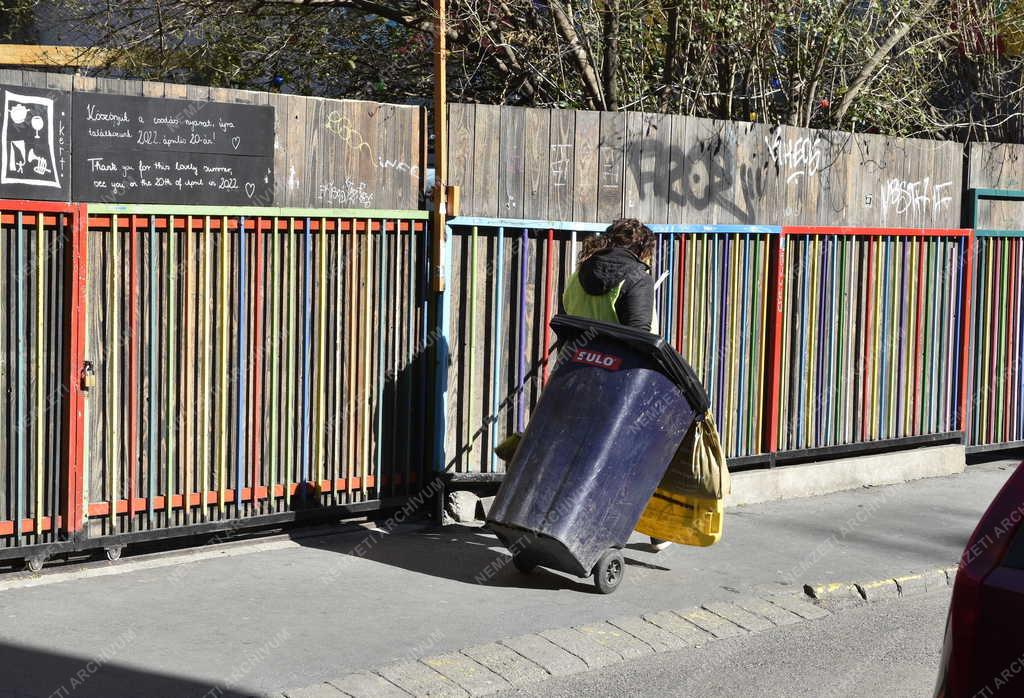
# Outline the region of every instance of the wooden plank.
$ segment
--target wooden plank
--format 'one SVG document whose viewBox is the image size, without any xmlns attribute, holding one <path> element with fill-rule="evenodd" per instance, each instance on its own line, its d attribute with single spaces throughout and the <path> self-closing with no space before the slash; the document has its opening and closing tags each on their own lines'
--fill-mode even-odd
<svg viewBox="0 0 1024 698">
<path fill-rule="evenodd" d="M 568 110 L 550 110 L 550 141 L 548 159 L 546 165 L 548 176 L 548 218 L 552 220 L 572 220 L 573 210 L 575 166 L 575 121 L 579 112 Z"/>
<path fill-rule="evenodd" d="M 524 182 L 523 203 L 522 214 L 525 219 L 548 219 L 549 160 L 550 146 L 550 115 L 547 110 L 539 109 L 525 109 Z"/>
<path fill-rule="evenodd" d="M 599 185 L 597 219 L 601 221 L 609 221 L 619 218 L 623 215 L 623 205 L 625 169 L 626 114 L 622 112 L 602 112 L 600 118 L 599 171 Z"/>
<path fill-rule="evenodd" d="M 499 195 L 498 182 L 502 154 L 499 150 L 501 107 L 486 105 L 477 105 L 476 112 L 474 139 L 475 162 L 473 175 L 474 189 L 473 203 L 474 207 L 469 215 L 497 217 L 503 207 L 499 207 Z"/>
<path fill-rule="evenodd" d="M 500 164 L 498 186 L 498 217 L 515 218 L 523 218 L 524 165 L 525 135 L 525 108 L 505 106 L 500 110 L 500 131 L 499 156 Z"/>
<path fill-rule="evenodd" d="M 639 112 L 626 112 L 626 121 L 624 156 L 625 160 L 622 216 L 628 218 L 637 218 L 642 217 L 644 212 L 642 204 L 641 195 L 644 186 L 643 167 L 643 136 L 645 124 L 645 115 Z"/>
<path fill-rule="evenodd" d="M 475 189 L 473 175 L 475 161 L 474 142 L 475 118 L 476 105 L 454 103 L 449 106 L 449 151 L 448 174 L 450 184 L 460 187 L 461 205 L 461 213 L 468 213 L 476 210 L 474 202 Z"/>
<path fill-rule="evenodd" d="M 589 111 L 578 111 L 576 115 L 574 143 L 575 165 L 573 180 L 573 220 L 589 222 L 598 220 L 599 169 L 600 113 Z"/>
<path fill-rule="evenodd" d="M 307 102 L 304 98 L 293 95 L 286 95 L 283 103 L 279 106 L 285 126 L 283 137 L 285 152 L 284 170 L 275 176 L 284 180 L 283 190 L 278 188 L 280 193 L 278 205 L 300 207 L 304 205 L 303 195 L 309 176 L 304 149 Z"/>
</svg>

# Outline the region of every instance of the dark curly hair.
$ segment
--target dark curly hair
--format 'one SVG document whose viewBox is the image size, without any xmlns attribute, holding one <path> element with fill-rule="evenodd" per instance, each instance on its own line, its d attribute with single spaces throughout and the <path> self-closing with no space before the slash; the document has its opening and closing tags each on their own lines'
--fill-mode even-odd
<svg viewBox="0 0 1024 698">
<path fill-rule="evenodd" d="M 642 261 L 647 261 L 651 258 L 656 242 L 656 238 L 653 232 L 637 219 L 623 218 L 612 222 L 603 234 L 590 236 L 584 240 L 578 261 L 581 263 L 598 252 L 615 247 L 623 247 L 631 251 Z"/>
</svg>

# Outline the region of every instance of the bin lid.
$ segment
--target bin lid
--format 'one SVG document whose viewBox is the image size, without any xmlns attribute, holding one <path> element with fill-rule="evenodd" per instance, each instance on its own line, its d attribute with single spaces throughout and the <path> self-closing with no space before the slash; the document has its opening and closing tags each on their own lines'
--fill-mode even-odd
<svg viewBox="0 0 1024 698">
<path fill-rule="evenodd" d="M 610 323 L 571 315 L 559 314 L 552 318 L 550 325 L 556 334 L 560 345 L 576 340 L 586 333 L 596 336 L 604 336 L 626 343 L 634 350 L 650 359 L 658 370 L 680 388 L 700 420 L 709 409 L 709 399 L 703 385 L 690 365 L 661 336 L 615 323 Z"/>
</svg>

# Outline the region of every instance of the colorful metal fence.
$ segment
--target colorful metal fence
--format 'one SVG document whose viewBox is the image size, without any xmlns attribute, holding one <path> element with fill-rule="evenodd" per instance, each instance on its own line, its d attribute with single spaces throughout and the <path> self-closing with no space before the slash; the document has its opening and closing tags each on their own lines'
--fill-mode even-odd
<svg viewBox="0 0 1024 698">
<path fill-rule="evenodd" d="M 574 269 L 580 243 L 586 236 L 602 232 L 604 225 L 456 217 L 449 223 L 446 268 L 451 269 L 442 304 L 442 332 L 449 355 L 441 367 L 447 395 L 436 429 L 446 448 L 439 460 L 451 472 L 500 472 L 503 467 L 492 449 L 504 436 L 524 428 L 548 375 L 554 340 L 547 323 L 558 310 L 565 282 Z M 729 456 L 762 454 L 767 311 L 771 286 L 768 282 L 769 262 L 778 227 L 761 226 L 662 226 L 654 226 L 659 238 L 652 269 L 659 280 L 656 302 L 661 334 L 687 357 L 707 385 Z M 737 394 L 737 400 L 715 399 L 726 394 Z"/>
<path fill-rule="evenodd" d="M 965 325 L 969 303 L 970 230 L 864 229 L 750 226 L 653 226 L 659 238 L 653 263 L 659 331 L 692 364 L 709 392 L 728 458 L 760 460 L 776 453 L 948 434 L 961 430 L 965 396 L 963 388 Z M 448 411 L 435 427 L 445 438 L 444 466 L 451 473 L 488 473 L 502 470 L 492 448 L 506 435 L 523 428 L 546 380 L 553 338 L 547 329 L 583 238 L 604 228 L 593 224 L 464 218 L 449 223 L 449 282 L 442 306 L 446 339 Z"/>
<path fill-rule="evenodd" d="M 963 345 L 966 318 L 970 230 L 783 228 L 784 264 L 780 270 L 783 287 L 780 326 L 779 387 L 773 400 L 779 411 L 777 448 L 782 451 L 817 448 L 958 431 L 961 425 Z"/>
<path fill-rule="evenodd" d="M 661 283 L 656 290 L 656 305 L 660 332 L 691 364 L 706 387 L 728 458 L 759 455 L 766 451 L 763 436 L 766 418 L 764 392 L 769 370 L 770 324 L 775 318 L 768 314 L 772 289 L 769 273 L 779 231 L 779 227 L 730 225 L 682 226 L 653 226 L 659 238 L 651 271 Z"/>
<path fill-rule="evenodd" d="M 89 206 L 87 359 L 99 379 L 87 398 L 85 472 L 89 536 L 245 518 L 311 506 L 349 505 L 407 493 L 417 486 L 425 433 L 415 415 L 424 413 L 429 375 L 423 349 L 429 346 L 425 278 L 425 215 L 416 212 L 356 211 L 252 209 Z"/>
<path fill-rule="evenodd" d="M 974 277 L 968 372 L 969 394 L 966 401 L 966 442 L 970 450 L 984 450 L 1024 446 L 1024 322 L 1022 318 L 1024 278 L 1024 229 L 991 229 L 978 227 L 984 225 L 1011 225 L 1020 220 L 1018 209 L 1024 202 L 1024 191 L 991 189 L 970 189 L 966 214 L 970 223 L 976 227 L 973 263 Z"/>
<path fill-rule="evenodd" d="M 74 302 L 72 244 L 78 220 L 78 207 L 37 202 L 3 201 L 0 208 L 0 320 L 0 427 L 4 435 L 0 447 L 0 548 L 50 543 L 59 539 L 67 504 L 66 454 L 68 450 L 69 398 L 78 387 L 68 380 L 73 328 L 69 324 L 69 305 Z"/>
<path fill-rule="evenodd" d="M 1024 323 L 1021 318 L 1024 296 L 1024 231 L 1000 231 L 978 230 L 975 241 L 975 256 L 974 311 L 971 326 L 971 389 L 968 406 L 967 443 L 972 446 L 983 447 L 1001 444 L 1024 445 L 1024 371 L 1021 366 L 1024 355 Z"/>
</svg>

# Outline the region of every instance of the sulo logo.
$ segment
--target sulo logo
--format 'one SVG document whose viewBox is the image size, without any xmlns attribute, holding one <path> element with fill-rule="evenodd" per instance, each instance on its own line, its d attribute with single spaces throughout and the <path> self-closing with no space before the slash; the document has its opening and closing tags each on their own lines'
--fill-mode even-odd
<svg viewBox="0 0 1024 698">
<path fill-rule="evenodd" d="M 620 369 L 622 362 L 622 358 L 594 351 L 580 349 L 576 351 L 571 360 L 574 362 L 602 368 L 611 371 L 616 371 Z"/>
</svg>

